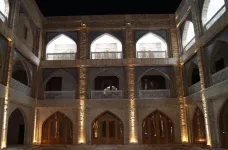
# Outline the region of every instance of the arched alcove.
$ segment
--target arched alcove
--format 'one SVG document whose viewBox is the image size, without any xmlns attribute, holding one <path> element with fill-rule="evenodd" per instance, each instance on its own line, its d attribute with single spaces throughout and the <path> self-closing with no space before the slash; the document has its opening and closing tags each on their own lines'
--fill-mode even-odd
<svg viewBox="0 0 228 150">
<path fill-rule="evenodd" d="M 22 113 L 19 109 L 17 109 L 13 111 L 9 118 L 8 123 L 7 141 L 7 145 L 22 145 L 24 144 L 25 134 L 25 119 Z"/>
<path fill-rule="evenodd" d="M 9 13 L 9 9 L 10 9 L 8 0 L 0 0 L 0 21 L 1 19 L 4 23 L 7 18 L 8 20 Z"/>
<path fill-rule="evenodd" d="M 77 47 L 76 42 L 72 40 L 72 39 L 67 36 L 63 34 L 61 34 L 59 35 L 53 39 L 47 44 L 46 51 L 46 60 L 75 60 L 75 55 L 77 52 Z"/>
<path fill-rule="evenodd" d="M 220 141 L 221 141 L 220 143 L 222 148 L 228 148 L 228 125 L 227 127 L 228 121 L 228 100 L 226 100 L 226 101 L 222 108 L 220 113 L 219 120 L 220 134 L 219 132 L 220 136 Z"/>
<path fill-rule="evenodd" d="M 105 111 L 95 119 L 92 123 L 92 136 L 91 134 L 92 140 L 92 144 L 99 145 L 113 145 L 124 144 L 124 125 L 120 118 L 119 118 L 115 115 L 112 113 L 108 111 Z"/>
<path fill-rule="evenodd" d="M 100 36 L 93 41 L 90 47 L 91 59 L 121 59 L 122 57 L 122 43 L 115 37 L 107 33 L 105 33 Z"/>
<path fill-rule="evenodd" d="M 73 142 L 73 124 L 72 122 L 67 116 L 60 112 L 56 112 L 45 120 L 43 123 L 42 128 L 42 139 L 41 143 L 44 144 L 72 144 Z"/>
<path fill-rule="evenodd" d="M 182 44 L 183 48 L 185 51 L 189 49 L 195 42 L 195 35 L 194 26 L 192 22 L 187 20 L 185 23 L 182 35 Z"/>
<path fill-rule="evenodd" d="M 206 134 L 205 125 L 204 116 L 201 110 L 197 107 L 195 110 L 195 111 L 192 122 L 193 132 L 193 142 L 196 144 L 204 144 L 205 146 L 206 142 Z"/>
<path fill-rule="evenodd" d="M 17 60 L 19 61 L 14 62 L 12 74 L 12 78 L 25 85 L 27 86 L 31 85 L 29 83 L 29 76 L 28 71 L 25 66 L 24 62 L 21 60 Z"/>
<path fill-rule="evenodd" d="M 143 120 L 142 125 L 142 130 L 143 144 L 149 144 L 147 145 L 156 144 L 169 144 L 174 142 L 174 126 L 171 119 L 168 116 L 161 112 L 157 110 L 150 114 Z"/>
<path fill-rule="evenodd" d="M 204 3 L 202 13 L 202 23 L 205 28 L 206 29 L 210 28 L 225 12 L 226 11 L 225 2 L 224 0 L 205 0 Z"/>
<path fill-rule="evenodd" d="M 149 32 L 140 38 L 136 43 L 136 48 L 137 58 L 167 58 L 167 52 L 168 48 L 167 43 L 164 39 L 157 35 L 151 32 Z"/>
<path fill-rule="evenodd" d="M 199 82 L 200 80 L 199 69 L 197 65 L 198 64 L 196 64 L 193 62 L 192 61 L 189 67 L 188 66 L 187 74 L 189 75 L 188 86 L 191 86 Z"/>
</svg>

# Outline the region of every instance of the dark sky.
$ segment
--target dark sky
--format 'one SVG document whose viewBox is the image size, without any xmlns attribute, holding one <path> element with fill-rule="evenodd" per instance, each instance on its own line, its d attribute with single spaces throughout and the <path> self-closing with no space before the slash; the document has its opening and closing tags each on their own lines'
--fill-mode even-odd
<svg viewBox="0 0 228 150">
<path fill-rule="evenodd" d="M 107 0 L 103 1 L 93 0 L 43 0 L 36 0 L 36 1 L 44 16 L 65 16 L 86 15 L 95 15 L 116 14 L 164 14 L 175 13 L 175 12 L 179 5 L 181 1 L 182 0 L 149 0 L 145 1 L 141 0 Z"/>
</svg>

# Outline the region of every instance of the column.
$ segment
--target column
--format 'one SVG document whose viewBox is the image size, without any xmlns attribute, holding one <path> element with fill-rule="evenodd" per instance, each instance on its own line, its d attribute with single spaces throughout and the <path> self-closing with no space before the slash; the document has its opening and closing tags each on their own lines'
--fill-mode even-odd
<svg viewBox="0 0 228 150">
<path fill-rule="evenodd" d="M 86 115 L 86 93 L 87 87 L 86 89 L 87 81 L 87 68 L 82 63 L 79 68 L 79 94 L 78 113 L 78 143 L 81 144 L 86 144 L 86 127 L 85 123 Z M 87 31 L 86 24 L 82 23 L 82 26 L 79 32 L 79 57 L 77 57 L 84 61 L 87 57 Z"/>
<path fill-rule="evenodd" d="M 175 72 L 175 76 L 177 95 L 179 103 L 180 118 L 180 122 L 181 138 L 181 142 L 183 143 L 187 143 L 189 142 L 188 135 L 188 131 L 186 115 L 185 99 L 184 94 L 184 88 L 182 72 L 183 68 L 183 63 L 181 63 L 180 56 L 180 52 L 178 46 L 177 29 L 176 27 L 172 27 L 170 28 L 171 38 L 171 48 L 173 51 L 173 56 L 176 58 L 178 58 L 177 64 L 174 67 Z"/>
<path fill-rule="evenodd" d="M 198 53 L 197 51 L 198 57 L 198 63 L 200 78 L 201 89 L 201 93 L 203 108 L 204 117 L 205 121 L 206 137 L 207 141 L 207 145 L 211 146 L 211 134 L 209 122 L 208 107 L 208 103 L 205 97 L 205 74 L 203 66 L 203 49 L 198 49 Z"/>
<path fill-rule="evenodd" d="M 125 33 L 126 47 L 125 46 L 126 51 L 125 55 L 127 55 L 124 57 L 129 58 L 134 58 L 135 56 L 136 51 L 135 53 L 134 37 L 134 32 L 131 26 L 131 24 L 129 21 L 126 26 L 127 26 L 126 29 Z"/>
<path fill-rule="evenodd" d="M 2 108 L 0 110 L 2 115 L 1 118 L 1 125 L 0 123 L 1 129 L 1 149 L 5 148 L 7 143 L 7 136 L 8 118 L 8 109 L 10 101 L 9 96 L 9 92 L 10 88 L 11 78 L 13 66 L 14 48 L 13 44 L 10 40 L 9 42 L 8 52 L 6 55 L 7 55 L 6 60 L 8 60 L 5 64 L 4 68 L 4 72 L 3 72 L 5 76 L 4 75 L 3 81 L 5 86 L 5 94 L 4 96 Z"/>
</svg>

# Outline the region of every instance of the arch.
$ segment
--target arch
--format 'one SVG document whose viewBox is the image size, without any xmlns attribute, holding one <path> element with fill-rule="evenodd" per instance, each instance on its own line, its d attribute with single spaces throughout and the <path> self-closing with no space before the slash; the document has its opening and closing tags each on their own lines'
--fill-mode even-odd
<svg viewBox="0 0 228 150">
<path fill-rule="evenodd" d="M 23 112 L 18 108 L 14 110 L 10 115 L 8 122 L 7 140 L 7 145 L 21 145 L 25 144 L 25 135 L 27 126 L 26 121 L 25 114 L 24 116 Z"/>
<path fill-rule="evenodd" d="M 112 35 L 107 33 L 104 33 L 98 37 L 92 42 L 90 47 L 91 59 L 117 59 L 122 58 L 122 45 L 121 41 Z"/>
<path fill-rule="evenodd" d="M 73 142 L 73 124 L 71 120 L 64 114 L 58 111 L 52 115 L 45 120 L 42 125 L 42 139 L 41 143 L 44 144 L 72 144 Z"/>
<path fill-rule="evenodd" d="M 226 7 L 222 8 L 225 4 L 225 1 L 223 0 L 205 0 L 203 5 L 202 14 L 202 22 L 203 26 L 207 27 L 206 28 L 206 29 L 210 28 L 212 24 L 218 20 L 224 13 L 226 11 Z M 205 25 L 209 22 L 209 21 L 213 22 L 211 23 L 206 26 Z M 214 15 L 220 10 L 220 11 L 215 17 Z M 222 9 L 222 10 L 219 9 L 223 8 Z"/>
<path fill-rule="evenodd" d="M 16 80 L 25 85 L 30 86 L 31 76 L 31 75 L 26 62 L 25 62 L 23 58 L 21 59 L 22 58 L 15 60 L 13 64 L 12 78 Z"/>
<path fill-rule="evenodd" d="M 150 114 L 143 120 L 142 125 L 142 130 L 143 144 L 166 144 L 173 143 L 174 141 L 174 126 L 172 120 L 166 115 L 160 111 L 158 110 L 156 110 Z"/>
<path fill-rule="evenodd" d="M 123 144 L 124 142 L 124 125 L 121 119 L 110 111 L 106 111 L 102 113 L 99 116 L 94 119 L 91 126 L 92 140 L 92 144 L 101 145 L 105 144 L 106 145 L 112 145 Z"/>
<path fill-rule="evenodd" d="M 228 148 L 228 125 L 227 127 L 228 121 L 228 100 L 226 100 L 220 112 L 219 119 L 219 124 L 220 132 L 219 130 L 220 140 L 221 142 L 220 143 L 222 148 Z"/>
<path fill-rule="evenodd" d="M 185 51 L 189 49 L 191 45 L 195 43 L 195 35 L 194 26 L 192 22 L 187 20 L 185 23 L 182 35 L 182 45 Z"/>
<path fill-rule="evenodd" d="M 47 44 L 46 49 L 46 59 L 49 60 L 74 60 L 75 58 L 75 53 L 77 53 L 77 46 L 76 42 L 66 35 L 64 34 L 60 34 L 54 38 Z"/>
<path fill-rule="evenodd" d="M 204 116 L 201 110 L 197 107 L 195 110 L 195 111 L 192 122 L 193 132 L 193 142 L 196 144 L 202 144 L 206 145 L 206 132 L 205 127 Z"/>
<path fill-rule="evenodd" d="M 166 41 L 162 38 L 156 34 L 150 32 L 144 35 L 140 38 L 137 40 L 136 45 L 137 58 L 143 58 L 147 57 L 152 58 L 167 58 L 167 54 L 168 46 Z M 154 53 L 150 53 L 145 54 L 143 53 L 147 52 L 149 51 Z M 148 54 L 150 55 L 144 57 L 143 55 L 147 55 Z"/>
<path fill-rule="evenodd" d="M 3 15 L 7 18 L 8 18 L 9 14 L 9 8 L 10 10 L 9 1 L 7 0 L 0 0 L 0 13 L 1 11 Z M 4 22 L 5 22 L 4 18 L 0 17 L 0 19 Z"/>
<path fill-rule="evenodd" d="M 187 77 L 188 81 L 187 79 L 188 86 L 191 86 L 200 81 L 200 77 L 199 72 L 198 64 L 197 64 L 193 61 L 191 61 L 189 65 L 186 74 L 187 72 Z"/>
</svg>

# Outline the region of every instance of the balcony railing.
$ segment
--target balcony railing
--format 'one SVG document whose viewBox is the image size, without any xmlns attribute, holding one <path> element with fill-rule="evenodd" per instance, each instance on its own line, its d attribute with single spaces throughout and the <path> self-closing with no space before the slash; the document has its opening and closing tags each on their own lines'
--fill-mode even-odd
<svg viewBox="0 0 228 150">
<path fill-rule="evenodd" d="M 44 99 L 75 99 L 75 91 L 45 91 L 44 94 Z"/>
<path fill-rule="evenodd" d="M 24 94 L 29 96 L 30 95 L 30 91 L 31 91 L 30 87 L 27 86 L 16 80 L 12 78 L 11 77 L 11 82 L 10 86 L 11 88 Z"/>
<path fill-rule="evenodd" d="M 225 68 L 217 72 L 212 75 L 212 79 L 213 85 L 219 83 L 228 79 L 228 67 Z"/>
<path fill-rule="evenodd" d="M 121 59 L 122 57 L 122 52 L 91 52 L 91 59 Z"/>
<path fill-rule="evenodd" d="M 0 21 L 1 19 L 4 23 L 7 19 L 7 18 L 0 10 Z"/>
<path fill-rule="evenodd" d="M 148 99 L 149 98 L 166 98 L 170 97 L 170 91 L 171 90 L 167 89 L 162 90 L 164 89 L 159 89 L 157 90 L 140 90 L 139 93 L 139 98 L 143 99 L 144 98 Z"/>
<path fill-rule="evenodd" d="M 137 58 L 167 58 L 167 52 L 165 51 L 137 51 Z"/>
<path fill-rule="evenodd" d="M 226 4 L 224 4 L 215 14 L 204 26 L 205 30 L 210 28 L 221 16 L 225 13 L 226 9 L 225 5 L 226 7 Z"/>
<path fill-rule="evenodd" d="M 200 82 L 198 82 L 194 84 L 188 88 L 189 95 L 190 95 L 197 92 L 201 90 L 201 87 Z"/>
<path fill-rule="evenodd" d="M 47 58 L 45 59 L 50 60 L 75 60 L 75 53 L 47 53 Z"/>
<path fill-rule="evenodd" d="M 122 98 L 123 94 L 122 96 L 122 90 L 116 90 L 114 91 L 91 91 L 91 98 L 94 99 L 109 99 Z"/>
<path fill-rule="evenodd" d="M 194 45 L 195 41 L 195 37 L 193 37 L 184 47 L 184 51 L 186 51 L 192 47 Z"/>
</svg>

